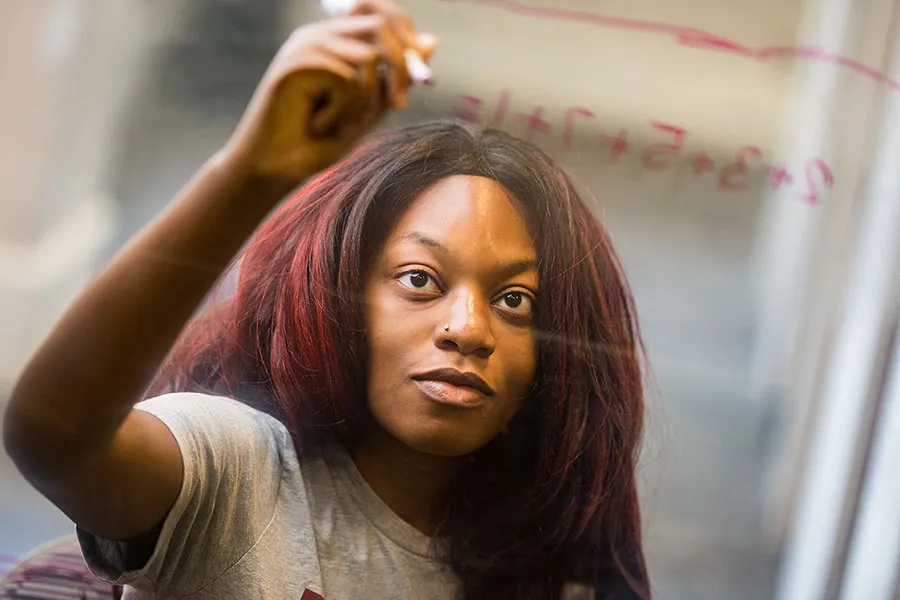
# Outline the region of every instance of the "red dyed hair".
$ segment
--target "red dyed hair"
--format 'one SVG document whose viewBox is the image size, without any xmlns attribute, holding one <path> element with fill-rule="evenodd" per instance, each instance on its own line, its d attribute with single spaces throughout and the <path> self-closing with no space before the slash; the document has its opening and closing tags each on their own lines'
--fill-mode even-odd
<svg viewBox="0 0 900 600">
<path fill-rule="evenodd" d="M 292 434 L 299 452 L 328 434 L 350 443 L 368 423 L 365 380 L 367 359 L 361 288 L 368 265 L 403 212 L 428 186 L 447 176 L 463 174 L 490 178 L 502 184 L 521 204 L 532 228 L 540 261 L 536 319 L 539 360 L 533 388 L 509 426 L 509 435 L 501 436 L 473 454 L 442 506 L 444 517 L 438 532 L 443 556 L 461 578 L 461 599 L 556 600 L 568 580 L 594 586 L 599 598 L 650 598 L 642 547 L 635 470 L 643 428 L 641 344 L 632 298 L 610 238 L 563 171 L 539 149 L 498 130 L 480 130 L 455 122 L 433 122 L 378 135 L 364 142 L 349 156 L 311 181 L 264 224 L 243 255 L 235 296 L 202 314 L 188 327 L 147 394 L 178 390 L 230 395 L 279 417 Z"/>
</svg>

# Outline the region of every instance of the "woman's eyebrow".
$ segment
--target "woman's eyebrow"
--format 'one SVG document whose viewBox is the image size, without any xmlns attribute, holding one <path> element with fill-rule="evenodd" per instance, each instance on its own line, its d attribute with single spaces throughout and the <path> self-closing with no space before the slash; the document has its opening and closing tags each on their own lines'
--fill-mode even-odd
<svg viewBox="0 0 900 600">
<path fill-rule="evenodd" d="M 500 265 L 497 270 L 498 274 L 504 279 L 520 274 L 530 272 L 537 272 L 538 270 L 539 264 L 537 259 L 527 258 Z"/>
<path fill-rule="evenodd" d="M 413 231 L 404 236 L 401 240 L 406 241 L 410 241 L 430 247 L 444 254 L 449 252 L 447 248 L 439 241 L 421 232 Z"/>
</svg>

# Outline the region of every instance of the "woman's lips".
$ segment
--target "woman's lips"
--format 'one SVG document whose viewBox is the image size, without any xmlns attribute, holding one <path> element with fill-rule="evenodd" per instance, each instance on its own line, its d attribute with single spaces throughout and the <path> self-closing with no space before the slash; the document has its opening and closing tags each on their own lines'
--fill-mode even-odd
<svg viewBox="0 0 900 600">
<path fill-rule="evenodd" d="M 484 404 L 486 395 L 480 391 L 468 386 L 460 386 L 442 381 L 422 379 L 414 379 L 413 381 L 422 392 L 432 400 L 441 404 L 463 408 L 475 408 Z"/>
</svg>

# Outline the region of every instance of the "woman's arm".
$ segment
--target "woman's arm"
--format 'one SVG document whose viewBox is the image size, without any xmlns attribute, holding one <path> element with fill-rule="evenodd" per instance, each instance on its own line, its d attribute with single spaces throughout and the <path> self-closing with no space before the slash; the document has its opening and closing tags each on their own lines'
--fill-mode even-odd
<svg viewBox="0 0 900 600">
<path fill-rule="evenodd" d="M 111 538 L 140 534 L 160 521 L 179 493 L 182 467 L 179 450 L 165 426 L 152 415 L 131 410 L 190 316 L 248 236 L 285 189 L 269 182 L 256 181 L 229 164 L 226 157 L 218 156 L 205 165 L 164 214 L 132 240 L 90 284 L 68 310 L 38 350 L 16 383 L 5 417 L 4 440 L 9 453 L 28 480 L 86 530 Z M 123 511 L 112 498 L 104 498 L 103 490 L 115 491 L 120 500 L 140 509 Z"/>
<path fill-rule="evenodd" d="M 178 444 L 160 420 L 145 412 L 132 410 L 189 318 L 240 247 L 279 200 L 300 180 L 334 161 L 373 124 L 387 106 L 403 106 L 409 81 L 401 52 L 416 42 L 408 19 L 391 4 L 374 0 L 361 3 L 355 15 L 297 29 L 276 56 L 228 145 L 202 168 L 162 215 L 134 238 L 86 288 L 33 356 L 13 390 L 4 422 L 4 444 L 11 457 L 30 482 L 85 530 L 104 538 L 125 540 L 151 529 L 163 520 L 179 494 L 183 465 Z M 379 59 L 390 65 L 388 86 L 366 83 Z"/>
</svg>

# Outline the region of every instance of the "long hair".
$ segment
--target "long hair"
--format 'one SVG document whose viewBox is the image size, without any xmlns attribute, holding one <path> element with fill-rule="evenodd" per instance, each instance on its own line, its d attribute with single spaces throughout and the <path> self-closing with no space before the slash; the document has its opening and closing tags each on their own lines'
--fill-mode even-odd
<svg viewBox="0 0 900 600">
<path fill-rule="evenodd" d="M 242 255 L 239 280 L 234 297 L 200 315 L 187 329 L 149 390 L 149 395 L 178 389 L 230 395 L 279 417 L 292 434 L 299 454 L 326 434 L 350 441 L 366 426 L 366 347 L 361 288 L 369 265 L 402 213 L 428 186 L 451 175 L 483 176 L 499 182 L 519 201 L 533 232 L 540 263 L 535 325 L 539 358 L 534 384 L 508 431 L 471 455 L 443 503 L 438 536 L 443 557 L 461 579 L 460 599 L 558 599 L 566 582 L 575 581 L 597 588 L 597 598 L 650 597 L 642 548 L 635 471 L 643 427 L 642 348 L 632 297 L 608 235 L 563 171 L 539 149 L 498 130 L 481 130 L 455 122 L 440 121 L 405 128 L 370 138 L 339 163 L 314 178 L 265 223 Z"/>
</svg>

